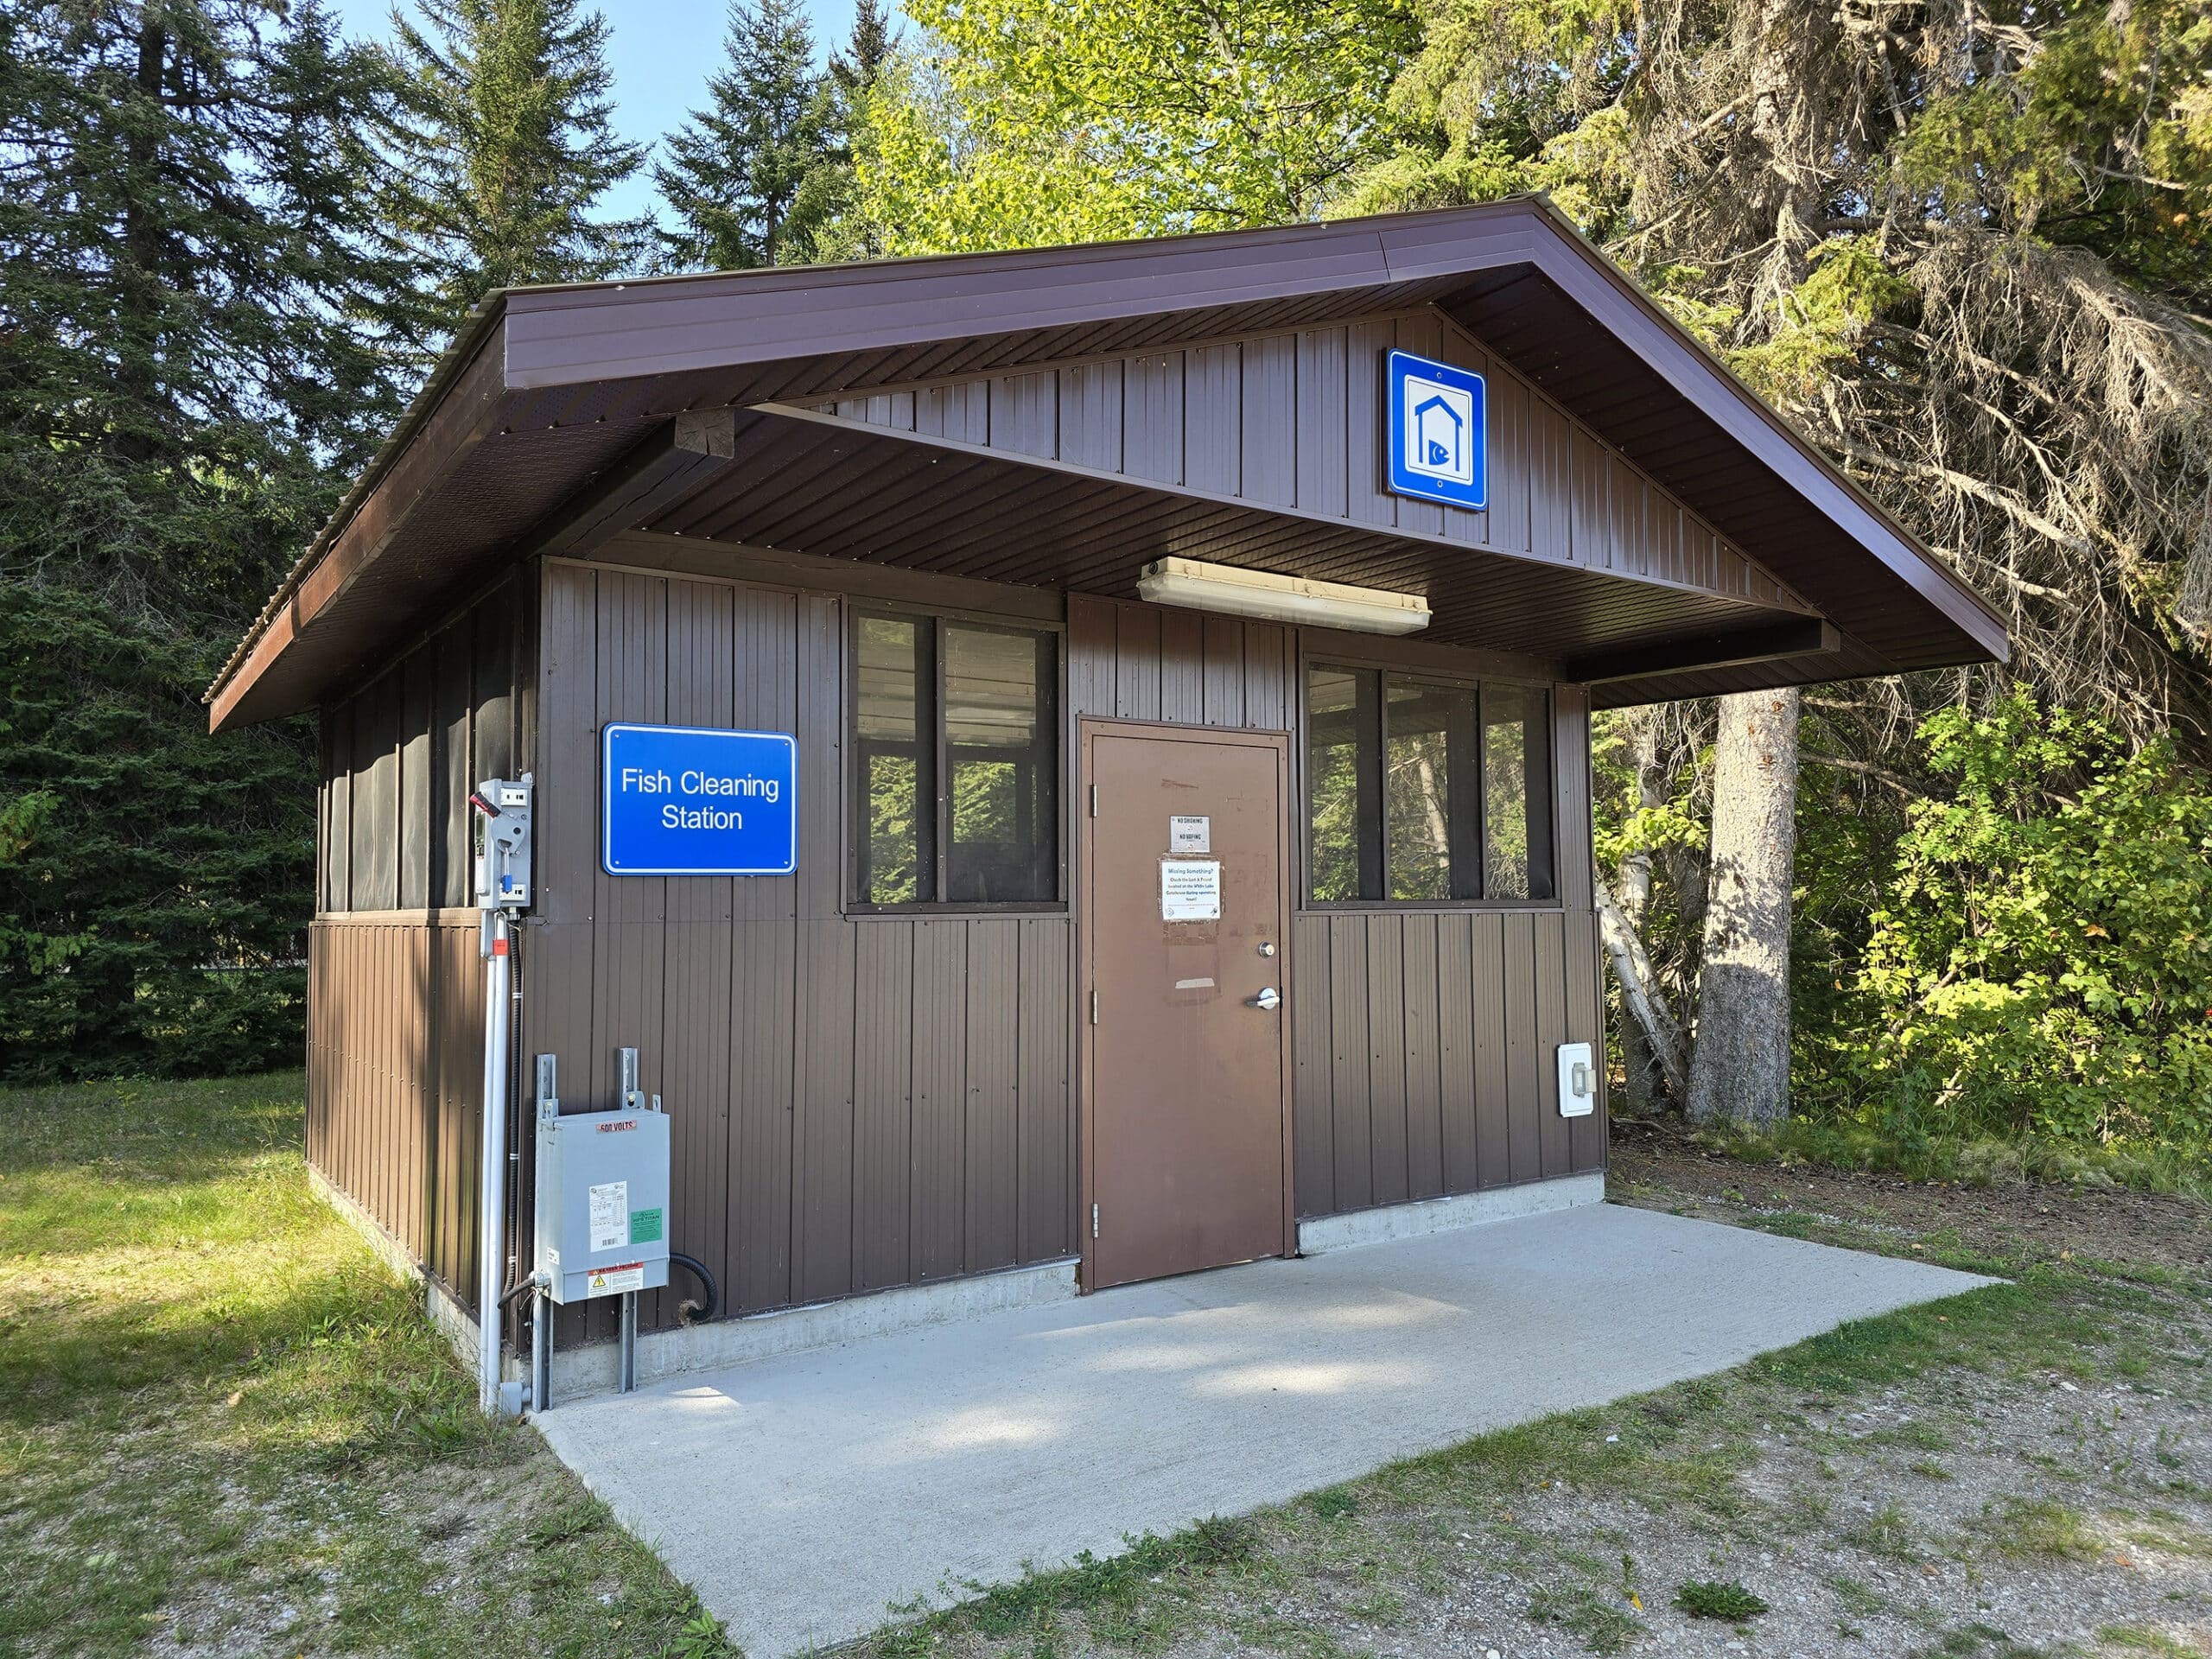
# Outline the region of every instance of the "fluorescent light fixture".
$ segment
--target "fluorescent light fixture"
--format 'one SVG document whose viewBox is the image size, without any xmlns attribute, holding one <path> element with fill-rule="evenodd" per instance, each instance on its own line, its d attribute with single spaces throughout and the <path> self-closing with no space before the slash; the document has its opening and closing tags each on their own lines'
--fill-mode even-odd
<svg viewBox="0 0 2212 1659">
<path fill-rule="evenodd" d="M 1408 634 L 1427 627 L 1433 615 L 1424 598 L 1419 595 L 1272 574 L 1170 556 L 1146 565 L 1136 585 L 1141 598 L 1151 602 L 1378 634 Z"/>
</svg>

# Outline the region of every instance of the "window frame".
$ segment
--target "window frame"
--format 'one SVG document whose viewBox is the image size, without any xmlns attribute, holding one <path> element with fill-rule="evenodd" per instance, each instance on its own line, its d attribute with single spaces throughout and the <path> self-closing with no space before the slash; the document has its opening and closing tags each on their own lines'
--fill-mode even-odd
<svg viewBox="0 0 2212 1659">
<path fill-rule="evenodd" d="M 851 918 L 1064 914 L 1068 912 L 1067 791 L 1067 627 L 1064 622 L 887 600 L 852 598 L 844 604 L 842 706 L 839 717 L 842 838 L 841 913 Z M 928 628 L 931 678 L 927 710 L 935 787 L 935 809 L 931 828 L 931 890 L 942 894 L 949 872 L 951 801 L 944 711 L 947 628 L 958 626 L 1052 639 L 1053 667 L 1049 683 L 1039 688 L 1052 702 L 1043 721 L 1053 744 L 1050 797 L 1054 821 L 1052 845 L 1054 897 L 1047 899 L 994 901 L 931 899 L 890 904 L 869 902 L 860 891 L 860 853 L 867 822 L 867 794 L 857 734 L 861 627 L 869 618 L 908 622 Z"/>
<path fill-rule="evenodd" d="M 1557 911 L 1563 908 L 1559 854 L 1557 701 L 1554 684 L 1508 674 L 1463 674 L 1421 663 L 1407 663 L 1335 650 L 1298 654 L 1294 690 L 1298 725 L 1295 764 L 1300 909 L 1318 913 L 1510 912 Z M 1488 821 L 1482 786 L 1484 691 L 1494 687 L 1535 696 L 1543 736 L 1542 779 L 1529 779 L 1529 799 L 1543 803 L 1541 838 L 1531 828 L 1531 857 L 1540 844 L 1547 852 L 1551 892 L 1548 897 L 1462 898 L 1402 899 L 1388 897 L 1390 883 L 1387 788 L 1379 791 L 1372 810 L 1357 815 L 1362 822 L 1372 817 L 1378 886 L 1385 897 L 1324 900 L 1313 893 L 1311 677 L 1316 669 L 1375 676 L 1375 724 L 1372 736 L 1379 765 L 1387 772 L 1389 740 L 1388 679 L 1472 694 L 1476 725 L 1472 734 L 1474 858 L 1487 883 Z M 1367 849 L 1359 849 L 1357 861 L 1364 866 Z M 1357 746 L 1365 747 L 1368 734 L 1361 734 Z"/>
</svg>

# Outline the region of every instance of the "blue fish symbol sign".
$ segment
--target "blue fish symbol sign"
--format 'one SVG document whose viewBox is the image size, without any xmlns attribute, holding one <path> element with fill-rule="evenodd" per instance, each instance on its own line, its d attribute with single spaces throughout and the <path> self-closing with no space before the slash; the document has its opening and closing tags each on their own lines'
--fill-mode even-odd
<svg viewBox="0 0 2212 1659">
<path fill-rule="evenodd" d="M 1395 351 L 1388 353 L 1389 486 L 1395 493 L 1479 510 L 1486 505 L 1485 385 L 1482 376 L 1459 367 Z"/>
</svg>

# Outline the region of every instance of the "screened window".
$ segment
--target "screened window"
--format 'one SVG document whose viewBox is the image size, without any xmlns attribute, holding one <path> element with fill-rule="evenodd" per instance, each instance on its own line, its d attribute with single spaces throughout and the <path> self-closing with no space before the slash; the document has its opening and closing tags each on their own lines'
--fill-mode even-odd
<svg viewBox="0 0 2212 1659">
<path fill-rule="evenodd" d="M 1311 897 L 1322 903 L 1541 900 L 1552 896 L 1548 696 L 1539 689 L 1503 685 L 1454 685 L 1377 671 L 1315 664 L 1307 676 L 1308 863 Z"/>
<path fill-rule="evenodd" d="M 861 614 L 855 623 L 852 740 L 855 895 L 862 905 L 1039 903 L 1058 899 L 1056 639 L 1051 633 L 923 617 Z"/>
</svg>

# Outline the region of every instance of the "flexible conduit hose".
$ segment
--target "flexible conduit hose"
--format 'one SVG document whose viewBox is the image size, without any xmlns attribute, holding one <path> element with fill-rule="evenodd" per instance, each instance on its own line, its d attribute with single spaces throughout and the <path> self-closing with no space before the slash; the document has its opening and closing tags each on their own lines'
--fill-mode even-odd
<svg viewBox="0 0 2212 1659">
<path fill-rule="evenodd" d="M 682 1253 L 671 1251 L 669 1259 L 672 1263 L 684 1267 L 698 1279 L 704 1290 L 704 1303 L 688 1322 L 698 1323 L 713 1319 L 718 1308 L 718 1293 L 715 1280 L 705 1265 L 696 1258 Z"/>
<path fill-rule="evenodd" d="M 684 1267 L 698 1279 L 703 1287 L 705 1298 L 690 1322 L 696 1323 L 713 1319 L 718 1307 L 718 1287 L 710 1270 L 697 1259 L 680 1252 L 671 1252 L 671 1262 Z M 518 1299 L 537 1287 L 537 1281 L 533 1278 L 524 1280 L 509 1287 L 500 1298 L 499 1306 L 503 1312 Z"/>
</svg>

